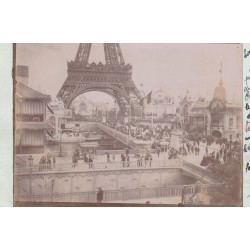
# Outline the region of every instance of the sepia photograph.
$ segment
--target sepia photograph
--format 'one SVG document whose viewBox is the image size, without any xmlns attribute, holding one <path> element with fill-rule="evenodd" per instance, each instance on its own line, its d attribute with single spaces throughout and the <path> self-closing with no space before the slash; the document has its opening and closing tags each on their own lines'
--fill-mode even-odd
<svg viewBox="0 0 250 250">
<path fill-rule="evenodd" d="M 168 206 L 242 206 L 242 44 L 204 44 L 124 43 L 37 44 L 20 43 L 14 45 L 14 161 L 14 206 L 78 206 L 134 206 L 138 205 L 149 206 L 159 205 Z"/>
</svg>

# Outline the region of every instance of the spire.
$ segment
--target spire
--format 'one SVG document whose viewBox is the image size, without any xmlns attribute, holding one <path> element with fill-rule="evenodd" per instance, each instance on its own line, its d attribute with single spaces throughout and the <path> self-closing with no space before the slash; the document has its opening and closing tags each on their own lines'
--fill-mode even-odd
<svg viewBox="0 0 250 250">
<path fill-rule="evenodd" d="M 223 72 L 222 68 L 223 70 L 222 65 L 222 61 L 221 63 L 221 67 L 219 71 L 220 75 L 220 80 L 219 85 L 223 85 L 222 74 L 222 70 Z"/>
<path fill-rule="evenodd" d="M 218 99 L 224 101 L 222 102 L 226 102 L 226 90 L 224 86 L 223 87 L 222 72 L 222 61 L 221 63 L 221 67 L 219 71 L 220 75 L 221 75 L 220 79 L 219 86 L 216 87 L 214 91 L 213 99 Z"/>
</svg>

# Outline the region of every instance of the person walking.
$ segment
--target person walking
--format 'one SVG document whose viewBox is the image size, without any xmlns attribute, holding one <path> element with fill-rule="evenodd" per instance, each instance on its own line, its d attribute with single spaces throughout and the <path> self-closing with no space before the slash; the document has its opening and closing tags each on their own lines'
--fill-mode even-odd
<svg viewBox="0 0 250 250">
<path fill-rule="evenodd" d="M 160 147 L 157 148 L 157 154 L 159 159 L 160 151 Z"/>
<path fill-rule="evenodd" d="M 55 154 L 53 157 L 53 166 L 55 169 L 56 159 Z"/>
<path fill-rule="evenodd" d="M 126 157 L 125 158 L 124 154 L 121 154 L 122 167 L 125 167 L 125 163 Z"/>
<path fill-rule="evenodd" d="M 47 170 L 52 170 L 51 167 L 51 160 L 48 156 L 47 161 Z"/>
<path fill-rule="evenodd" d="M 102 203 L 103 199 L 103 193 L 104 195 L 102 188 L 98 188 L 97 197 L 97 203 Z"/>
<path fill-rule="evenodd" d="M 127 163 L 127 167 L 130 167 L 130 162 L 129 155 L 127 155 L 126 159 Z"/>
<path fill-rule="evenodd" d="M 140 167 L 140 156 L 137 160 L 137 167 Z"/>
<path fill-rule="evenodd" d="M 110 160 L 110 155 L 111 154 L 107 153 L 107 161 L 109 164 Z"/>
<path fill-rule="evenodd" d="M 141 155 L 140 158 L 140 167 L 144 166 L 143 165 L 143 155 Z"/>
<path fill-rule="evenodd" d="M 76 158 L 73 154 L 72 159 L 72 168 L 75 168 L 76 162 Z"/>
<path fill-rule="evenodd" d="M 147 164 L 149 160 L 148 154 L 147 152 L 144 158 L 144 166 L 146 169 L 147 165 Z"/>
<path fill-rule="evenodd" d="M 198 155 L 198 146 L 195 146 L 195 155 Z"/>
<path fill-rule="evenodd" d="M 89 169 L 93 169 L 93 160 L 91 156 L 89 156 Z"/>
<path fill-rule="evenodd" d="M 149 160 L 150 168 L 152 165 L 152 155 L 150 153 Z"/>
</svg>

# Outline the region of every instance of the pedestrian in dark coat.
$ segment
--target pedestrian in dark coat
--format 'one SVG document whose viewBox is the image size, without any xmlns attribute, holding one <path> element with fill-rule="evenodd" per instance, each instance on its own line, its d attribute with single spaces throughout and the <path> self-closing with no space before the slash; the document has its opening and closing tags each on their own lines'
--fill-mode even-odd
<svg viewBox="0 0 250 250">
<path fill-rule="evenodd" d="M 97 197 L 97 203 L 102 203 L 103 199 L 103 192 L 102 188 L 98 188 Z"/>
<path fill-rule="evenodd" d="M 125 163 L 126 157 L 125 158 L 124 154 L 121 154 L 122 167 L 125 167 Z"/>
<path fill-rule="evenodd" d="M 159 159 L 160 151 L 161 151 L 160 147 L 158 147 L 157 152 L 158 157 Z"/>
<path fill-rule="evenodd" d="M 107 153 L 107 162 L 111 162 L 110 159 L 110 155 L 111 154 Z"/>
</svg>

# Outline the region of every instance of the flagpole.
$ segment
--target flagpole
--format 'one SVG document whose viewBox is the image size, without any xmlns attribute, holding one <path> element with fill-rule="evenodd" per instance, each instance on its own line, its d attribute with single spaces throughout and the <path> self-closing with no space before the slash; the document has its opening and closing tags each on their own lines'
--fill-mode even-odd
<svg viewBox="0 0 250 250">
<path fill-rule="evenodd" d="M 153 105 L 151 103 L 151 124 L 153 130 Z"/>
</svg>

